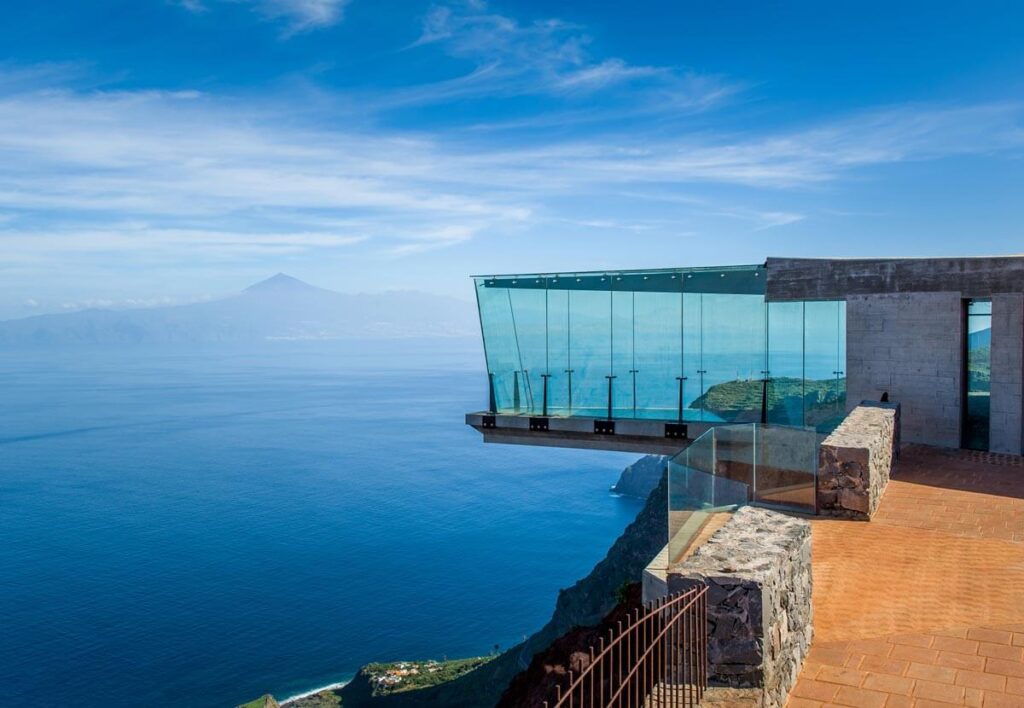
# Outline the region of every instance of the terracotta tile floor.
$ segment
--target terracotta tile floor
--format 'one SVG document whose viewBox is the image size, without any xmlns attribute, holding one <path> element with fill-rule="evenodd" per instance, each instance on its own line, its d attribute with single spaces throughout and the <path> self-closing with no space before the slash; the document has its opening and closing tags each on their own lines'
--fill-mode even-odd
<svg viewBox="0 0 1024 708">
<path fill-rule="evenodd" d="M 909 445 L 871 523 L 812 519 L 815 638 L 808 659 L 788 701 L 790 708 L 810 706 L 1016 706 L 1024 708 L 1024 459 Z"/>
</svg>

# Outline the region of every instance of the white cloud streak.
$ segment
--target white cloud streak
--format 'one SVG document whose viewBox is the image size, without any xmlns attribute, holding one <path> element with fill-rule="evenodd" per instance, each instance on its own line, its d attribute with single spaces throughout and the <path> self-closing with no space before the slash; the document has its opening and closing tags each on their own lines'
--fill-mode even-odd
<svg viewBox="0 0 1024 708">
<path fill-rule="evenodd" d="M 414 87 L 389 97 L 397 105 L 466 99 L 485 95 L 510 97 L 537 94 L 567 98 L 584 98 L 600 91 L 607 100 L 611 91 L 629 91 L 629 105 L 656 104 L 661 112 L 703 110 L 722 102 L 740 88 L 720 80 L 669 67 L 631 65 L 621 58 L 594 58 L 589 48 L 593 41 L 579 25 L 556 19 L 548 19 L 524 23 L 510 17 L 491 12 L 484 2 L 466 2 L 455 6 L 447 5 L 434 7 L 425 17 L 420 37 L 409 49 L 414 50 L 435 45 L 451 56 L 469 62 L 473 68 L 463 75 L 446 81 Z"/>
<path fill-rule="evenodd" d="M 331 26 L 342 20 L 345 8 L 350 0 L 172 0 L 172 2 L 190 12 L 201 14 L 209 12 L 213 4 L 226 2 L 241 3 L 249 6 L 264 18 L 283 22 L 285 26 L 285 36 L 289 37 L 300 33 Z"/>
<path fill-rule="evenodd" d="M 826 124 L 765 137 L 726 135 L 625 137 L 615 134 L 543 142 L 527 149 L 487 149 L 446 134 L 414 135 L 382 130 L 363 132 L 297 126 L 276 113 L 191 92 L 72 92 L 67 90 L 21 93 L 0 97 L 0 255 L 16 260 L 43 258 L 45 253 L 142 252 L 239 256 L 267 253 L 300 253 L 321 249 L 360 248 L 399 257 L 462 244 L 478 235 L 539 228 L 553 218 L 585 223 L 611 223 L 599 215 L 602 198 L 624 190 L 654 200 L 698 184 L 751 187 L 772 191 L 800 189 L 833 181 L 858 168 L 954 155 L 1013 151 L 1024 147 L 1024 107 L 1014 102 L 957 107 L 917 105 L 889 108 Z M 695 209 L 748 221 L 754 229 L 785 225 L 803 217 L 790 209 L 764 209 L 694 204 Z M 560 206 L 562 198 L 588 201 L 594 207 Z"/>
</svg>

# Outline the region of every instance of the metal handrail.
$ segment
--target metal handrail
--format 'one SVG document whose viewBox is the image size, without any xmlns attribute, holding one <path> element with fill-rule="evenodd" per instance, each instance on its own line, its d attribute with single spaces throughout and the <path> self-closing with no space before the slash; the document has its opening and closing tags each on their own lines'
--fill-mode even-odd
<svg viewBox="0 0 1024 708">
<path fill-rule="evenodd" d="M 544 708 L 580 708 L 654 706 L 669 708 L 690 708 L 701 700 L 707 683 L 706 664 L 706 586 L 701 586 L 645 604 L 643 613 L 635 609 L 626 626 L 619 620 L 617 630 L 609 630 L 609 640 L 600 637 L 597 653 L 594 646 L 590 647 L 590 662 L 576 677 L 572 671 L 568 672 L 569 686 L 556 686 L 557 698 L 554 703 L 544 702 Z"/>
</svg>

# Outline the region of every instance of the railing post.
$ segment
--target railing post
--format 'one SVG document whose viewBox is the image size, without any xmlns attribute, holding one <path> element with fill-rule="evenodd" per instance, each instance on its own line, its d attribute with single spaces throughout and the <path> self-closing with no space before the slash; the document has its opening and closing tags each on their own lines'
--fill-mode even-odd
<svg viewBox="0 0 1024 708">
<path fill-rule="evenodd" d="M 638 369 L 632 369 L 628 371 L 632 377 L 632 402 L 633 418 L 636 418 L 637 403 L 636 390 L 636 376 L 639 371 Z"/>
<path fill-rule="evenodd" d="M 548 417 L 548 379 L 551 378 L 551 374 L 546 373 L 541 375 L 543 382 L 542 405 L 542 413 L 543 417 Z"/>
<path fill-rule="evenodd" d="M 687 380 L 687 376 L 680 376 L 675 378 L 678 382 L 678 414 L 677 418 L 678 422 L 683 423 L 684 382 Z"/>
<path fill-rule="evenodd" d="M 573 406 L 572 387 L 572 375 L 575 370 L 570 368 L 563 371 L 567 374 L 568 384 L 568 409 L 571 414 Z"/>
<path fill-rule="evenodd" d="M 488 373 L 489 385 L 489 412 L 496 413 L 497 411 L 496 397 L 494 381 L 494 374 L 491 372 Z"/>
<path fill-rule="evenodd" d="M 607 413 L 607 419 L 610 420 L 613 418 L 613 380 L 618 377 L 611 375 L 607 375 L 605 377 L 608 381 Z"/>
<path fill-rule="evenodd" d="M 519 386 L 519 371 L 513 371 L 514 380 L 513 381 L 514 386 L 513 397 L 513 408 L 516 413 L 520 413 L 521 402 Z"/>
<path fill-rule="evenodd" d="M 756 503 L 758 498 L 758 446 L 757 442 L 758 436 L 758 426 L 752 423 L 752 480 L 751 501 Z"/>
<path fill-rule="evenodd" d="M 767 369 L 760 372 L 763 374 L 762 383 L 761 412 L 761 424 L 765 426 L 768 422 L 768 387 L 770 380 L 770 373 Z"/>
</svg>

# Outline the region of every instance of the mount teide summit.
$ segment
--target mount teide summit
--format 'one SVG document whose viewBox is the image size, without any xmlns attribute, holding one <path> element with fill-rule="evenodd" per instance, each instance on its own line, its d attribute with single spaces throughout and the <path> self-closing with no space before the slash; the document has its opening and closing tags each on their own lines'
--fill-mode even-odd
<svg viewBox="0 0 1024 708">
<path fill-rule="evenodd" d="M 280 273 L 247 288 L 237 295 L 202 303 L 145 309 L 111 310 L 92 309 L 69 313 L 36 316 L 0 322 L 0 346 L 84 344 L 122 344 L 200 342 L 247 342 L 273 340 L 311 340 L 467 336 L 477 335 L 478 326 L 472 304 L 461 300 L 414 291 L 394 291 L 372 294 L 345 294 L 313 286 L 285 274 Z"/>
</svg>

